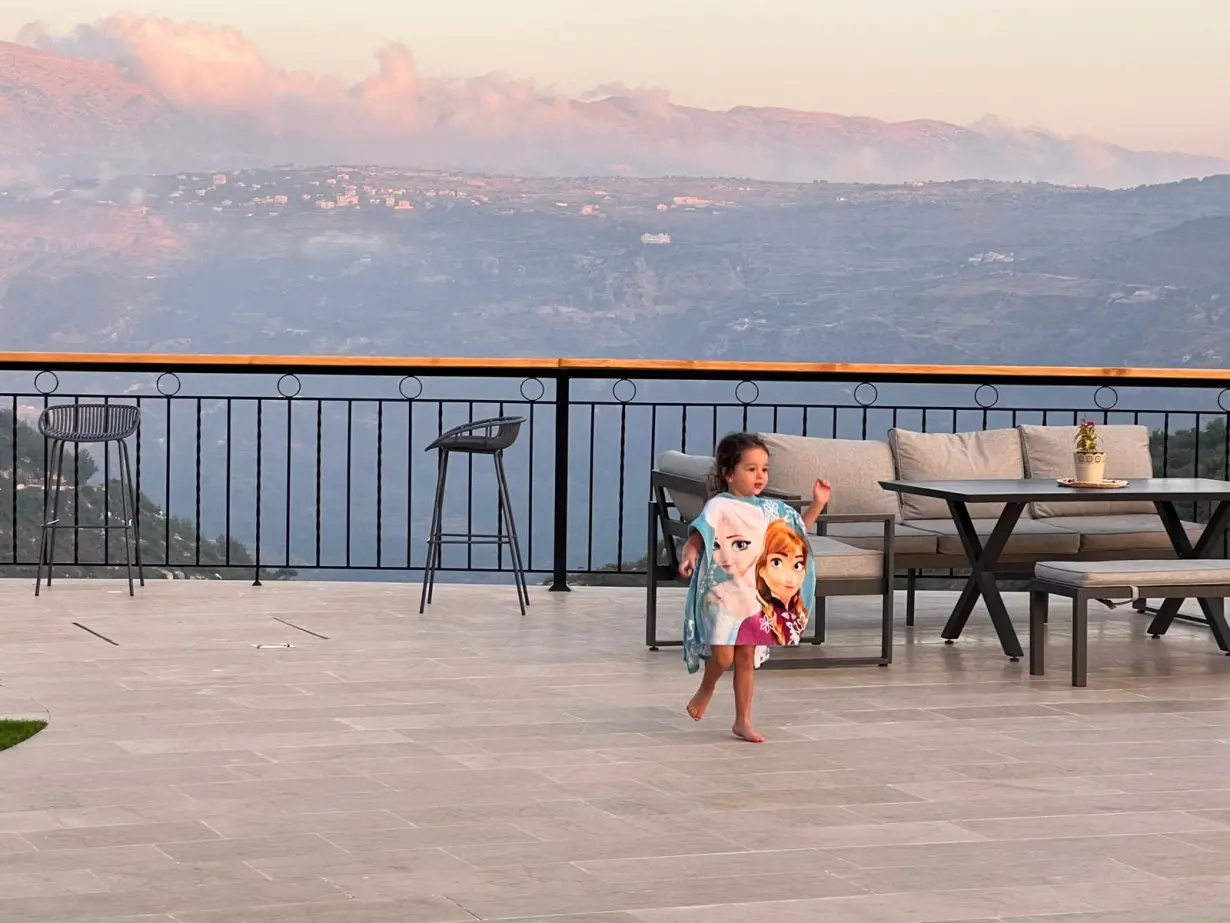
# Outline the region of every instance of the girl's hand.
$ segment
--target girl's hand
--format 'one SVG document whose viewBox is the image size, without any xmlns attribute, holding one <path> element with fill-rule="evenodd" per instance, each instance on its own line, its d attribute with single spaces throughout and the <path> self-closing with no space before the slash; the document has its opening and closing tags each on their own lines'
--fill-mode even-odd
<svg viewBox="0 0 1230 923">
<path fill-rule="evenodd" d="M 813 503 L 817 508 L 822 509 L 827 505 L 831 496 L 832 489 L 830 483 L 823 479 L 818 479 L 813 488 Z"/>
<path fill-rule="evenodd" d="M 686 580 L 690 580 L 695 570 L 695 565 L 696 561 L 694 556 L 686 555 L 679 565 L 678 570 L 680 577 Z"/>
</svg>

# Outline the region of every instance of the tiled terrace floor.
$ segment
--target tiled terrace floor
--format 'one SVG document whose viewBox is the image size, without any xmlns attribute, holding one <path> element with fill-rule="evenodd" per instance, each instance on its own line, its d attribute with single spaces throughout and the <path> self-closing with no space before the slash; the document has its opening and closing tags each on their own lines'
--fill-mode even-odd
<svg viewBox="0 0 1230 923">
<path fill-rule="evenodd" d="M 1069 687 L 1063 616 L 1055 615 L 1051 674 L 1041 681 L 1001 656 L 983 614 L 957 646 L 946 649 L 936 637 L 951 594 L 925 595 L 918 629 L 900 638 L 894 667 L 760 673 L 757 722 L 772 740 L 758 747 L 730 739 L 731 698 L 724 688 L 708 721 L 695 727 L 681 709 L 693 686 L 674 650 L 651 655 L 641 646 L 641 593 L 606 589 L 536 596 L 528 618 L 517 616 L 511 589 L 443 586 L 429 615 L 418 617 L 414 585 L 153 583 L 135 600 L 102 582 L 65 583 L 36 601 L 27 582 L 0 581 L 0 712 L 50 712 L 49 730 L 0 757 L 0 922 L 425 923 L 511 919 L 563 923 L 905 923 L 1000 920 L 1073 923 L 1226 923 L 1230 899 L 1230 665 L 1199 626 L 1177 625 L 1164 641 L 1148 641 L 1142 620 L 1120 608 L 1094 621 L 1089 689 Z M 831 638 L 873 640 L 874 601 L 836 603 Z"/>
</svg>

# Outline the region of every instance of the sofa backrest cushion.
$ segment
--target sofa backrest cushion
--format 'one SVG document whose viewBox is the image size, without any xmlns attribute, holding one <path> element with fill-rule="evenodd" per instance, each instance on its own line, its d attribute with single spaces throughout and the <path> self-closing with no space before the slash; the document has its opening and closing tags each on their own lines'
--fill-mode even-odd
<svg viewBox="0 0 1230 923">
<path fill-rule="evenodd" d="M 660 456 L 657 463 L 657 468 L 660 472 L 696 480 L 706 485 L 714 466 L 714 458 L 710 456 L 689 455 L 676 451 L 668 451 Z M 686 522 L 691 522 L 700 514 L 709 497 L 707 486 L 695 493 L 673 490 L 666 491 L 669 500 L 674 503 L 682 519 Z"/>
<path fill-rule="evenodd" d="M 894 478 L 892 455 L 886 443 L 869 440 L 848 440 L 768 433 L 760 433 L 770 452 L 769 488 L 809 500 L 815 482 L 819 477 L 832 483 L 832 493 L 827 513 L 856 513 L 897 514 L 897 501 L 894 494 L 881 488 L 878 482 Z"/>
<path fill-rule="evenodd" d="M 903 480 L 944 480 L 998 478 L 1021 479 L 1024 475 L 1020 437 L 1015 429 L 1000 429 L 957 434 L 921 433 L 895 428 L 889 431 L 889 443 L 895 463 L 897 477 Z M 900 494 L 902 520 L 949 519 L 950 515 L 946 501 L 907 494 Z M 967 506 L 972 518 L 997 518 L 1002 511 L 1003 503 L 974 503 Z"/>
<path fill-rule="evenodd" d="M 1074 446 L 1077 426 L 1047 426 L 1022 424 L 1018 426 L 1027 477 L 1050 479 L 1073 477 L 1075 473 Z M 1148 427 L 1141 425 L 1110 424 L 1096 427 L 1100 447 L 1106 455 L 1105 477 L 1125 479 L 1151 478 L 1153 474 Z M 1090 515 L 1131 515 L 1156 512 L 1153 504 L 1146 502 L 1102 501 L 1098 502 L 1031 503 L 1031 515 L 1037 518 Z"/>
</svg>

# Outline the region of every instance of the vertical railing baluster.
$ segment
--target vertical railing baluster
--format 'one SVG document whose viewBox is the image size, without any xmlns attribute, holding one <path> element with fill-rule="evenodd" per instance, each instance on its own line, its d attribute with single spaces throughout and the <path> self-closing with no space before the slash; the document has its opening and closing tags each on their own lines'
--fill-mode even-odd
<svg viewBox="0 0 1230 923">
<path fill-rule="evenodd" d="M 43 494 L 44 504 L 48 503 L 49 492 L 52 488 L 49 443 L 48 438 L 42 438 L 42 465 L 44 489 Z M 49 395 L 43 392 L 42 399 L 42 408 L 44 412 L 50 405 Z M 36 388 L 38 379 L 36 376 L 35 380 Z M 59 479 L 62 479 L 62 471 Z M 54 561 L 54 556 L 50 560 Z"/>
<path fill-rule="evenodd" d="M 1222 414 L 1223 432 L 1223 454 L 1222 479 L 1230 482 L 1230 411 Z M 1230 529 L 1223 536 L 1223 543 L 1222 556 L 1230 559 Z M 1222 406 L 1220 399 L 1218 407 Z"/>
<path fill-rule="evenodd" d="M 534 483 L 536 432 L 536 402 L 530 402 L 528 412 L 528 438 L 529 442 L 527 482 L 527 535 L 525 551 L 523 561 L 525 568 L 533 569 L 534 525 Z M 563 480 L 567 481 L 568 469 L 566 457 L 563 472 Z M 560 480 L 557 470 L 556 482 Z M 510 503 L 514 502 L 510 496 Z"/>
<path fill-rule="evenodd" d="M 650 433 L 649 470 L 652 471 L 656 467 L 657 453 L 657 403 L 650 403 Z M 650 544 L 646 550 L 646 569 L 658 566 L 658 549 L 656 544 Z M 592 570 L 592 537 L 591 540 L 591 563 L 589 569 Z M 652 487 L 650 493 L 652 499 Z"/>
<path fill-rule="evenodd" d="M 383 518 L 383 458 L 384 400 L 380 398 L 377 402 L 377 438 L 376 471 L 376 565 L 378 569 L 382 567 L 382 553 L 383 545 L 382 540 Z"/>
<path fill-rule="evenodd" d="M 467 493 L 466 512 L 466 534 L 471 536 L 474 532 L 473 523 L 473 492 L 474 458 L 473 453 L 465 453 L 467 466 L 466 489 Z M 465 545 L 466 551 L 466 570 L 473 570 L 473 542 L 466 541 Z M 474 400 L 467 403 L 467 422 L 476 420 Z"/>
<path fill-rule="evenodd" d="M 164 461 L 164 504 L 163 511 L 164 561 L 168 569 L 172 567 L 171 554 L 171 519 L 172 515 L 171 502 L 172 452 L 172 420 L 171 407 L 172 397 L 168 395 L 165 400 L 165 417 L 166 421 Z"/>
<path fill-rule="evenodd" d="M 353 399 L 347 399 L 346 404 L 347 409 L 346 428 L 346 448 L 345 459 L 346 463 L 345 480 L 345 567 L 350 569 L 352 561 L 352 506 L 353 484 Z"/>
<path fill-rule="evenodd" d="M 1191 477 L 1196 478 L 1201 477 L 1200 468 L 1200 447 L 1202 438 L 1201 421 L 1201 413 L 1197 412 L 1195 416 L 1193 435 L 1193 456 Z M 1201 504 L 1193 501 L 1191 505 L 1192 515 L 1192 521 L 1200 521 Z"/>
<path fill-rule="evenodd" d="M 1191 477 L 1196 478 L 1201 477 L 1200 466 L 1200 450 L 1202 434 L 1201 423 L 1202 414 L 1198 412 L 1195 415 L 1195 423 L 1193 433 L 1193 457 Z"/>
<path fill-rule="evenodd" d="M 10 520 L 13 524 L 10 537 L 11 541 L 11 563 L 17 566 L 19 559 L 18 550 L 20 521 L 17 514 L 18 472 L 18 462 L 19 456 L 17 419 L 18 411 L 18 403 L 16 393 L 11 397 L 10 442 L 12 453 L 10 503 Z"/>
<path fill-rule="evenodd" d="M 224 555 L 225 564 L 229 567 L 231 563 L 232 525 L 232 412 L 233 399 L 228 396 L 225 401 L 225 460 L 224 483 L 225 505 L 224 515 L 225 523 L 225 537 L 226 545 Z"/>
<path fill-rule="evenodd" d="M 594 498 L 595 484 L 596 418 L 597 402 L 591 402 L 590 406 L 588 442 L 588 485 L 587 492 L 588 498 L 587 521 L 587 569 L 593 571 L 593 557 L 594 511 L 595 507 Z"/>
<path fill-rule="evenodd" d="M 497 498 L 495 505 L 497 513 L 496 542 L 496 571 L 503 571 L 503 545 L 500 541 L 505 533 L 505 525 L 503 509 Z M 498 404 L 497 417 L 501 418 L 506 415 L 506 402 L 502 401 Z M 532 519 L 532 509 L 529 515 Z"/>
<path fill-rule="evenodd" d="M 198 396 L 195 400 L 195 471 L 194 476 L 195 484 L 194 511 L 196 527 L 194 562 L 197 567 L 201 567 L 201 494 L 202 460 L 201 456 L 202 440 L 202 399 Z"/>
<path fill-rule="evenodd" d="M 625 403 L 620 405 L 620 439 L 618 485 L 616 565 L 616 572 L 623 573 L 623 549 L 625 520 L 625 506 L 627 446 L 627 408 Z"/>
<path fill-rule="evenodd" d="M 103 453 L 103 476 L 102 489 L 103 511 L 103 524 L 109 527 L 111 518 L 110 509 L 110 459 L 111 453 L 109 444 L 104 442 L 101 446 Z M 110 562 L 110 554 L 111 530 L 106 528 L 102 531 L 103 553 L 103 566 L 108 566 Z M 105 395 L 102 402 L 104 407 L 110 406 L 110 398 Z"/>
<path fill-rule="evenodd" d="M 315 502 L 316 515 L 315 520 L 315 566 L 320 568 L 322 560 L 322 524 L 324 507 L 323 498 L 323 400 L 318 398 L 316 402 L 316 423 Z"/>
<path fill-rule="evenodd" d="M 262 508 L 263 438 L 263 399 L 258 397 L 256 401 L 256 437 L 257 443 L 256 464 L 255 501 L 255 540 L 254 545 L 255 573 L 254 586 L 261 586 L 261 580 Z"/>
<path fill-rule="evenodd" d="M 1169 477 L 1169 441 L 1170 419 L 1170 412 L 1168 411 L 1163 413 L 1163 432 L 1162 436 L 1163 440 L 1162 457 L 1162 477 Z"/>
<path fill-rule="evenodd" d="M 413 475 L 415 454 L 414 449 L 414 399 L 407 399 L 407 431 L 406 444 L 407 448 L 406 471 L 405 527 L 406 539 L 406 570 L 412 569 L 413 501 Z"/>
<path fill-rule="evenodd" d="M 286 429 L 285 500 L 284 542 L 284 565 L 288 570 L 291 566 L 291 562 L 293 499 L 292 495 L 293 469 L 293 414 L 294 400 L 293 396 L 288 396 L 285 401 L 286 417 Z"/>
<path fill-rule="evenodd" d="M 554 507 L 553 512 L 554 529 L 553 540 L 553 577 L 550 591 L 565 592 L 569 590 L 567 580 L 569 463 L 570 431 L 570 380 L 566 374 L 558 374 L 555 379 Z M 533 509 L 531 504 L 528 518 L 531 526 L 533 521 Z M 527 560 L 527 567 L 533 568 L 532 554 Z"/>
<path fill-rule="evenodd" d="M 137 531 L 140 537 L 137 541 L 144 541 L 147 534 L 146 527 L 141 524 L 141 517 L 143 512 L 141 486 L 141 454 L 143 425 L 139 425 L 135 437 L 134 456 L 133 460 L 135 469 L 134 484 L 133 488 L 136 496 L 136 507 L 133 513 L 135 521 L 138 527 Z M 142 424 L 145 418 L 143 408 L 144 404 L 141 396 L 137 396 L 136 401 Z M 138 549 L 141 553 L 143 562 L 147 561 L 144 551 L 144 544 Z"/>
<path fill-rule="evenodd" d="M 79 549 L 79 531 L 77 527 L 79 525 L 81 482 L 79 464 L 81 453 L 81 445 L 75 445 L 73 455 L 73 466 L 74 488 L 70 495 L 73 514 L 72 545 L 73 553 L 72 562 L 75 566 L 80 564 Z M 80 407 L 80 396 L 73 396 L 73 403 L 74 407 Z"/>
</svg>

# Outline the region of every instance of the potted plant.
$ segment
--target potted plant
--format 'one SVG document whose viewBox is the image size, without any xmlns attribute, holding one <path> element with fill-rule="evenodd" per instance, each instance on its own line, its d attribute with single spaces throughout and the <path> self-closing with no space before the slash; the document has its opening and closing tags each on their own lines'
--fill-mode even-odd
<svg viewBox="0 0 1230 923">
<path fill-rule="evenodd" d="M 1099 438 L 1095 425 L 1092 421 L 1086 420 L 1079 425 L 1075 441 L 1075 480 L 1084 483 L 1101 483 L 1105 477 L 1105 453 L 1100 450 Z"/>
</svg>

